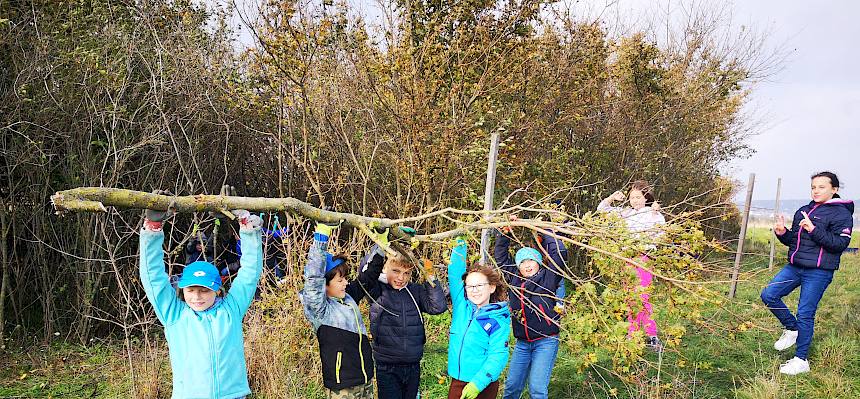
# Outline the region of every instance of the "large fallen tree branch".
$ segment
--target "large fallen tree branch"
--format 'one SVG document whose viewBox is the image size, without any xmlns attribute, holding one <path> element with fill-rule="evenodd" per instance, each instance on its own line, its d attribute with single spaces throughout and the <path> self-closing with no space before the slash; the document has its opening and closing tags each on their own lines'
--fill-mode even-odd
<svg viewBox="0 0 860 399">
<path fill-rule="evenodd" d="M 485 228 L 522 227 L 538 232 L 549 234 L 571 244 L 607 255 L 640 267 L 645 266 L 636 260 L 602 250 L 570 238 L 589 236 L 594 233 L 553 222 L 534 219 L 520 219 L 515 221 L 487 218 L 491 215 L 498 216 L 517 211 L 555 213 L 571 217 L 558 210 L 533 208 L 517 206 L 487 212 L 446 208 L 418 216 L 400 219 L 378 218 L 321 209 L 303 201 L 293 198 L 274 198 L 209 195 L 170 196 L 124 189 L 97 187 L 82 187 L 56 193 L 50 198 L 59 216 L 71 211 L 90 212 L 106 212 L 106 206 L 124 209 L 143 209 L 166 210 L 172 206 L 175 211 L 181 213 L 204 212 L 222 212 L 230 216 L 229 210 L 242 209 L 257 212 L 290 212 L 319 222 L 338 223 L 353 227 L 365 233 L 370 239 L 379 244 L 369 230 L 374 227 L 389 228 L 435 217 L 443 217 L 458 225 L 456 229 L 425 235 L 417 235 L 413 238 L 419 241 L 444 241 Z M 391 247 L 384 248 L 391 254 L 402 254 L 417 264 L 417 260 L 407 245 L 400 245 L 395 242 L 409 242 L 414 239 L 395 227 L 389 230 L 394 239 Z M 482 221 L 465 221 L 452 218 L 449 214 L 486 216 Z M 656 274 L 660 278 L 675 282 L 679 280 Z"/>
<path fill-rule="evenodd" d="M 340 223 L 365 231 L 373 227 L 388 228 L 436 217 L 445 217 L 449 214 L 470 215 L 501 215 L 516 211 L 532 211 L 553 212 L 545 210 L 517 206 L 488 212 L 446 208 L 413 217 L 397 219 L 369 217 L 355 214 L 324 210 L 292 197 L 283 198 L 243 197 L 199 194 L 186 196 L 171 196 L 124 189 L 97 187 L 81 187 L 56 193 L 50 198 L 58 216 L 70 212 L 106 212 L 107 206 L 123 209 L 142 209 L 167 210 L 172 202 L 175 211 L 181 213 L 206 212 L 223 212 L 231 216 L 227 210 L 244 209 L 254 212 L 290 212 L 317 221 L 329 223 Z M 504 226 L 517 226 L 530 227 L 534 224 L 529 222 L 467 223 L 448 217 L 448 219 L 459 224 L 457 229 L 425 235 L 419 235 L 414 238 L 420 241 L 446 241 L 460 235 L 485 228 L 494 228 Z M 412 239 L 398 229 L 391 229 L 390 234 L 397 240 L 408 241 Z"/>
</svg>

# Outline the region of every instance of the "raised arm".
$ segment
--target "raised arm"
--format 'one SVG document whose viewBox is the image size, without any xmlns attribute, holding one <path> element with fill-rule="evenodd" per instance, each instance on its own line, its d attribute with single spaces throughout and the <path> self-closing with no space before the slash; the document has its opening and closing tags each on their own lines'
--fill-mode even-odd
<svg viewBox="0 0 860 399">
<path fill-rule="evenodd" d="M 176 290 L 172 287 L 165 269 L 163 246 L 164 236 L 162 229 L 162 223 L 168 212 L 147 210 L 143 228 L 140 233 L 139 243 L 140 259 L 140 265 L 139 269 L 140 279 L 147 297 L 154 309 L 157 317 L 164 326 L 169 326 L 177 321 L 182 310 L 185 305 L 177 296 Z"/>
<path fill-rule="evenodd" d="M 240 314 L 245 314 L 253 299 L 263 269 L 262 244 L 262 235 L 261 231 L 262 219 L 256 215 L 252 215 L 247 211 L 234 211 L 239 218 L 242 253 L 239 261 L 241 265 L 226 298 L 227 303 L 236 308 Z"/>
<path fill-rule="evenodd" d="M 503 278 L 509 283 L 512 281 L 513 277 L 517 275 L 518 272 L 516 263 L 510 252 L 510 237 L 506 234 L 499 230 L 497 231 L 497 235 L 494 247 L 494 259 L 497 265 L 502 271 Z"/>
<path fill-rule="evenodd" d="M 547 286 L 550 290 L 554 290 L 558 285 L 563 277 L 559 270 L 565 269 L 568 252 L 564 243 L 561 239 L 542 233 L 542 242 L 545 250 L 549 258 L 545 263 L 547 268 L 547 278 L 546 282 Z"/>
<path fill-rule="evenodd" d="M 448 278 L 449 290 L 452 301 L 452 305 L 455 309 L 466 301 L 464 283 L 461 276 L 466 272 L 467 250 L 467 244 L 464 239 L 457 237 L 455 246 L 452 250 L 448 267 Z"/>
<path fill-rule="evenodd" d="M 620 191 L 616 191 L 611 195 L 601 201 L 598 205 L 597 210 L 601 212 L 615 212 L 620 213 L 623 208 L 621 207 L 616 207 L 612 205 L 614 201 L 624 201 L 625 195 Z"/>
<path fill-rule="evenodd" d="M 423 291 L 419 302 L 421 311 L 430 314 L 435 315 L 443 313 L 447 310 L 447 302 L 445 294 L 441 284 L 436 280 L 434 275 L 428 274 L 433 280 L 434 284 L 431 285 L 429 281 L 422 283 Z"/>
<path fill-rule="evenodd" d="M 379 278 L 386 260 L 386 255 L 378 245 L 374 245 L 371 250 L 361 261 L 358 275 L 356 279 L 350 281 L 346 287 L 346 291 L 353 299 L 357 303 L 366 295 L 370 294 L 373 297 L 378 296 L 379 286 Z"/>
<path fill-rule="evenodd" d="M 329 238 L 333 228 L 320 223 L 318 223 L 313 242 L 308 252 L 308 260 L 304 270 L 304 276 L 305 284 L 300 295 L 306 315 L 316 328 L 319 320 L 323 319 L 328 309 L 326 307 L 325 276 L 325 255 Z"/>
</svg>

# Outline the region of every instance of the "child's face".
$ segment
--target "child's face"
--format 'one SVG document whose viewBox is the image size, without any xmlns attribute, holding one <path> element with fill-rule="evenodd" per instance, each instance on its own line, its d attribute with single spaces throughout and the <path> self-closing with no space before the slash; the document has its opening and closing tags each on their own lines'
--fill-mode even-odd
<svg viewBox="0 0 860 399">
<path fill-rule="evenodd" d="M 326 286 L 326 292 L 327 296 L 332 297 L 343 299 L 346 295 L 345 290 L 347 286 L 347 280 L 342 275 L 338 274 L 333 278 L 332 278 Z"/>
<path fill-rule="evenodd" d="M 631 189 L 629 193 L 629 197 L 628 199 L 632 208 L 638 210 L 646 206 L 646 199 L 644 195 L 641 191 L 635 189 Z"/>
<path fill-rule="evenodd" d="M 523 277 L 531 277 L 538 273 L 540 265 L 535 261 L 531 259 L 528 259 L 523 261 L 518 265 L 518 269 L 520 273 Z"/>
<path fill-rule="evenodd" d="M 391 287 L 395 289 L 401 289 L 407 285 L 411 279 L 412 269 L 403 267 L 401 264 L 393 263 L 387 263 L 385 269 L 385 274 Z"/>
<path fill-rule="evenodd" d="M 204 311 L 210 308 L 214 304 L 216 296 L 216 292 L 208 288 L 197 286 L 192 286 L 183 288 L 183 296 L 187 304 L 195 311 Z"/>
<path fill-rule="evenodd" d="M 491 294 L 495 291 L 496 287 L 490 284 L 486 275 L 479 272 L 473 272 L 468 274 L 465 280 L 465 288 L 468 299 L 473 303 L 479 307 L 488 304 L 490 299 Z"/>
<path fill-rule="evenodd" d="M 838 187 L 833 187 L 832 183 L 828 177 L 820 176 L 812 179 L 811 189 L 812 199 L 817 203 L 822 203 L 830 200 L 838 191 Z"/>
</svg>

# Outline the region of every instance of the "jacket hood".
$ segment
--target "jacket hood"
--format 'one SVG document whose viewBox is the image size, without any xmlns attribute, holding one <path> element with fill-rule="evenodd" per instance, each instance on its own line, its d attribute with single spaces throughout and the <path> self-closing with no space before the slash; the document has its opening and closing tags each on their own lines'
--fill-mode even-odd
<svg viewBox="0 0 860 399">
<path fill-rule="evenodd" d="M 854 210 L 854 202 L 851 200 L 839 198 L 834 197 L 830 200 L 826 201 L 823 205 L 834 206 L 844 206 L 853 216 Z"/>
<path fill-rule="evenodd" d="M 481 307 L 478 311 L 478 315 L 484 315 L 494 317 L 502 317 L 509 316 L 510 312 L 507 302 L 496 302 L 494 303 L 490 303 Z"/>
</svg>

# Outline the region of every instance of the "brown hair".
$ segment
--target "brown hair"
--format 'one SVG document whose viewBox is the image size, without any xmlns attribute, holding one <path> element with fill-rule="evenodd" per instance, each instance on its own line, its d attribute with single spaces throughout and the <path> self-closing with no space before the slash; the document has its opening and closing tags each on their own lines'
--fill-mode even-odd
<svg viewBox="0 0 860 399">
<path fill-rule="evenodd" d="M 820 177 L 827 177 L 829 180 L 830 178 L 831 186 L 835 188 L 839 188 L 840 187 L 840 183 L 838 178 L 834 173 L 827 171 L 823 171 L 816 174 L 810 177 L 813 179 Z"/>
<path fill-rule="evenodd" d="M 346 279 L 348 277 L 350 269 L 348 265 L 348 257 L 342 254 L 337 255 L 333 256 L 333 260 L 342 260 L 343 262 L 337 266 L 325 273 L 324 278 L 325 276 L 326 285 L 328 285 L 332 279 L 333 279 L 338 275 Z"/>
<path fill-rule="evenodd" d="M 652 190 L 652 188 L 646 181 L 642 180 L 637 180 L 633 182 L 632 181 L 630 191 L 635 190 L 640 191 L 646 199 L 646 205 L 648 206 L 652 205 L 655 200 Z"/>
<path fill-rule="evenodd" d="M 395 256 L 391 256 L 387 257 L 384 267 L 395 266 L 393 265 L 399 266 L 405 269 L 410 270 L 414 269 L 414 265 L 409 261 L 409 259 L 402 255 L 399 254 Z"/>
<path fill-rule="evenodd" d="M 494 268 L 489 266 L 485 266 L 477 262 L 468 268 L 461 278 L 465 285 L 466 277 L 470 274 L 475 272 L 483 274 L 487 277 L 489 284 L 496 287 L 495 291 L 490 296 L 489 302 L 491 303 L 505 301 L 507 300 L 507 288 L 501 274 Z"/>
</svg>

